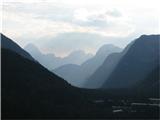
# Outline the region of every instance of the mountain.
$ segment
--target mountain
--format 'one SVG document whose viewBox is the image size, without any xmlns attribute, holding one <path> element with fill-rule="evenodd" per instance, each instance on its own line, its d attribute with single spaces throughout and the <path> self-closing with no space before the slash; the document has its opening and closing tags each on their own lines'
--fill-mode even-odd
<svg viewBox="0 0 160 120">
<path fill-rule="evenodd" d="M 32 44 L 29 44 L 23 48 L 30 53 L 35 59 L 39 61 L 40 65 L 41 63 L 42 65 L 50 70 L 52 70 L 59 67 L 63 65 L 70 64 L 75 64 L 79 65 L 81 64 L 88 59 L 92 57 L 92 55 L 91 54 L 87 54 L 80 50 L 75 51 L 71 53 L 67 56 L 63 58 L 57 57 L 53 54 L 45 54 L 41 53 L 39 49 L 34 45 Z"/>
<path fill-rule="evenodd" d="M 69 96 L 68 92 L 70 88 L 72 88 L 69 84 L 59 77 L 50 72 L 38 63 L 27 58 L 31 56 L 30 55 L 22 49 L 15 43 L 8 38 L 3 35 L 2 34 L 1 43 L 2 47 L 1 51 L 2 65 L 2 73 L 1 86 L 2 94 L 1 92 L 2 104 L 2 118 L 22 117 L 26 116 L 31 117 L 42 114 L 44 115 L 46 114 L 50 114 L 51 110 L 50 112 L 51 107 L 48 106 L 55 106 L 55 108 L 57 103 L 61 100 L 65 98 L 67 102 L 67 98 L 66 95 Z M 52 104 L 49 104 L 50 99 L 52 102 Z M 58 99 L 57 98 L 63 98 L 61 99 L 56 100 Z M 74 98 L 74 94 L 72 97 Z M 57 94 L 55 93 L 58 92 Z"/>
<path fill-rule="evenodd" d="M 65 79 L 73 85 L 76 86 L 80 87 L 84 87 L 85 84 L 84 84 L 89 76 L 93 74 L 93 73 L 104 61 L 106 57 L 112 53 L 116 52 L 120 52 L 121 50 L 120 48 L 110 44 L 106 44 L 108 45 L 103 45 L 97 52 L 95 56 L 89 59 L 85 62 L 82 65 L 78 66 L 71 64 L 73 65 L 68 65 L 62 66 L 56 69 L 52 70 L 55 73 Z"/>
<path fill-rule="evenodd" d="M 130 47 L 134 42 L 133 40 L 128 46 L 127 44 L 127 46 L 123 52 L 116 52 L 109 55 L 108 56 L 104 61 L 95 71 L 86 81 L 84 84 L 84 86 L 85 88 L 89 88 L 94 89 L 99 88 L 103 85 L 106 80 L 110 75 L 113 71 L 122 57 L 124 56 Z"/>
<path fill-rule="evenodd" d="M 57 57 L 53 54 L 44 54 L 40 52 L 40 51 L 36 46 L 32 44 L 29 44 L 23 48 L 32 55 L 40 64 L 49 69 L 49 70 L 59 66 L 59 63 L 58 62 L 62 59 L 58 57 Z"/>
<path fill-rule="evenodd" d="M 22 49 L 18 53 L 13 49 L 8 46 L 7 48 L 1 48 L 1 60 L 2 66 L 1 71 L 2 69 L 1 76 L 2 74 L 1 81 L 1 115 L 2 119 L 54 119 L 58 118 L 67 119 L 76 118 L 74 119 L 81 118 L 102 118 L 113 117 L 111 106 L 108 106 L 107 102 L 103 105 L 106 109 L 101 109 L 101 105 L 93 102 L 101 97 L 105 98 L 106 93 L 99 91 L 92 91 L 85 89 L 81 89 L 74 87 L 69 84 L 64 80 L 51 72 L 42 66 L 42 65 L 35 61 L 27 59 L 21 54 L 23 50 L 27 55 L 28 53 Z M 9 41 L 14 45 L 15 43 L 13 41 Z M 1 39 L 3 42 L 4 37 Z M 108 111 L 106 115 L 106 110 Z M 3 46 L 4 41 L 2 45 Z"/>
<path fill-rule="evenodd" d="M 81 79 L 83 79 L 83 74 L 81 74 L 81 69 L 79 65 L 73 64 L 66 64 L 68 65 L 64 65 L 60 67 L 53 70 L 52 72 L 63 78 L 72 85 L 75 86 L 80 86 L 81 84 Z"/>
<path fill-rule="evenodd" d="M 73 105 L 75 105 L 78 99 L 79 100 L 81 101 L 79 97 L 78 96 L 78 92 L 76 93 L 76 89 L 73 89 L 69 84 L 59 77 L 50 72 L 39 64 L 28 60 L 24 58 L 18 54 L 12 51 L 6 49 L 2 49 L 2 68 L 1 91 L 2 91 L 1 95 L 2 101 L 2 118 L 29 118 L 53 116 L 56 117 L 56 116 L 60 116 L 59 113 L 63 116 L 63 112 L 67 112 L 65 113 L 68 114 L 66 109 L 74 108 Z M 74 103 L 72 100 L 70 99 L 74 99 Z M 62 109 L 57 109 L 60 108 Z"/>
<path fill-rule="evenodd" d="M 30 60 L 35 61 L 31 55 L 26 52 L 17 44 L 7 37 L 5 35 L 1 34 L 0 33 L 1 39 L 1 48 L 9 49 L 17 53 Z"/>
<path fill-rule="evenodd" d="M 159 64 L 159 49 L 160 35 L 142 35 L 142 36 L 135 40 L 134 42 L 127 51 L 122 57 L 112 72 L 106 80 L 102 87 L 103 88 L 132 88 L 136 83 L 141 81 L 145 79 L 149 73 L 151 73 L 153 69 L 155 69 Z M 123 54 L 124 50 L 121 54 Z"/>
<path fill-rule="evenodd" d="M 24 53 L 30 55 L 22 49 L 17 52 L 12 46 L 17 46 L 14 42 L 10 40 L 11 48 L 8 46 L 1 49 L 2 76 L 1 81 L 1 99 L 2 105 L 1 114 L 3 119 L 16 118 L 14 119 L 21 118 L 51 118 L 73 116 L 72 114 L 78 114 L 77 107 L 85 105 L 83 98 L 80 93 L 78 89 L 73 87 L 64 80 L 49 71 L 37 62 L 25 58 L 27 57 L 20 53 Z M 2 47 L 4 45 L 6 38 L 2 36 Z"/>
<path fill-rule="evenodd" d="M 109 55 L 101 66 L 98 68 L 97 69 L 87 80 L 84 85 L 85 88 L 95 88 L 93 89 L 97 88 L 100 88 L 104 83 L 106 79 L 112 72 L 117 64 L 121 57 L 121 54 L 119 53 L 113 53 Z"/>
<path fill-rule="evenodd" d="M 76 50 L 76 51 L 71 52 L 69 55 L 63 58 L 62 57 L 62 62 L 63 60 L 65 64 L 73 64 L 80 65 L 87 60 L 93 57 L 93 55 L 89 53 L 87 55 L 84 51 L 80 50 Z"/>
<path fill-rule="evenodd" d="M 49 71 L 36 61 L 30 60 L 25 57 L 19 53 L 16 52 L 12 49 L 8 47 L 1 49 L 1 61 L 2 65 L 1 72 L 1 115 L 2 119 L 78 119 L 76 118 L 83 119 L 92 119 L 96 118 L 105 119 L 126 119 L 126 118 L 130 119 L 132 118 L 137 119 L 141 118 L 142 119 L 155 119 L 159 118 L 159 112 L 155 107 L 145 106 L 146 109 L 141 112 L 143 110 L 131 106 L 127 112 L 123 111 L 119 113 L 115 112 L 113 106 L 117 107 L 122 106 L 122 110 L 127 108 L 128 108 L 128 101 L 132 103 L 135 100 L 131 98 L 121 99 L 124 97 L 118 97 L 114 95 L 110 95 L 115 92 L 110 91 L 108 94 L 105 90 L 96 90 L 80 89 L 72 86 L 62 79 Z M 127 105 L 124 104 L 125 101 L 127 101 Z M 22 49 L 26 54 L 28 53 Z M 130 112 L 134 110 L 136 112 Z"/>
<path fill-rule="evenodd" d="M 147 97 L 145 96 L 149 97 L 153 97 L 154 99 L 154 97 L 158 98 L 160 94 L 160 90 L 159 92 L 160 86 L 160 74 L 159 76 L 160 70 L 160 65 L 159 65 L 151 71 L 142 81 L 136 83 L 136 85 L 132 88 L 138 93 L 136 94 L 140 94 L 142 96 Z"/>
<path fill-rule="evenodd" d="M 84 70 L 87 75 L 86 78 L 87 78 L 92 75 L 95 71 L 104 61 L 107 57 L 109 55 L 112 53 L 116 52 L 120 52 L 122 49 L 118 47 L 111 44 L 108 44 L 104 45 L 99 49 L 94 57 L 88 60 L 81 65 L 82 69 Z"/>
</svg>

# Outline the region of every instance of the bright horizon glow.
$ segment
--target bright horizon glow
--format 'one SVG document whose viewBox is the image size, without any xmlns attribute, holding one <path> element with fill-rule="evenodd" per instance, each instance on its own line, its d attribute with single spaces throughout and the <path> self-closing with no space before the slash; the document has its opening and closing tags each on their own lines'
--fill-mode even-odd
<svg viewBox="0 0 160 120">
<path fill-rule="evenodd" d="M 2 22 L 2 33 L 3 33 L 14 40 L 23 47 L 29 43 L 32 43 L 39 47 L 42 52 L 49 53 L 54 53 L 58 56 L 62 57 L 67 55 L 73 51 L 79 49 L 83 49 L 86 53 L 90 53 L 94 54 L 98 48 L 104 44 L 114 44 L 120 47 L 124 47 L 126 45 L 132 40 L 138 37 L 143 34 L 160 34 L 160 29 L 159 25 L 160 21 L 159 15 L 160 13 L 159 4 L 158 0 L 106 0 L 83 0 L 79 1 L 73 0 L 22 0 L 3 0 L 3 4 L 1 6 L 3 7 Z M 76 40 L 81 41 L 79 45 L 78 45 Z M 49 47 L 50 44 L 56 44 L 54 45 Z M 92 37 L 93 34 L 96 37 Z"/>
</svg>

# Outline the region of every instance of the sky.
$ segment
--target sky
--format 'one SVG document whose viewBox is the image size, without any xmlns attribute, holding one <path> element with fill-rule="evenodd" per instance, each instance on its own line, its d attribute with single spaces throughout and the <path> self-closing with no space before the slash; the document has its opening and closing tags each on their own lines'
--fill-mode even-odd
<svg viewBox="0 0 160 120">
<path fill-rule="evenodd" d="M 2 13 L 0 14 L 2 23 L 1 32 L 7 36 L 11 38 L 21 46 L 23 47 L 30 43 L 36 45 L 42 52 L 47 53 L 53 53 L 57 56 L 61 56 L 62 57 L 67 55 L 71 52 L 77 50 L 83 50 L 87 53 L 95 53 L 99 47 L 105 44 L 113 44 L 123 48 L 130 42 L 138 37 L 143 34 L 160 34 L 160 27 L 159 25 L 160 21 L 159 14 L 160 16 L 159 4 L 159 0 L 22 0 L 4 0 L 1 4 Z"/>
</svg>

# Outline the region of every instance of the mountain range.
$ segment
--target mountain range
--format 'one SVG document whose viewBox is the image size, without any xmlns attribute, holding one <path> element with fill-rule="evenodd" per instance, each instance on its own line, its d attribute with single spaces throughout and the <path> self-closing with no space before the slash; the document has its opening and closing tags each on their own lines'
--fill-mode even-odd
<svg viewBox="0 0 160 120">
<path fill-rule="evenodd" d="M 120 60 L 115 68 L 111 74 L 105 82 L 102 87 L 105 88 L 129 88 L 136 84 L 135 83 L 144 79 L 149 74 L 157 67 L 160 65 L 159 62 L 159 54 L 160 48 L 159 50 L 160 36 L 158 35 L 152 35 L 146 36 L 148 35 L 142 35 L 141 37 L 137 38 Z M 123 53 L 125 50 L 121 53 L 123 54 Z"/>
<path fill-rule="evenodd" d="M 71 53 L 67 56 L 62 58 L 63 57 L 56 57 L 53 53 L 45 54 L 41 53 L 39 49 L 34 45 L 33 44 L 29 44 L 25 46 L 24 49 L 28 52 L 41 64 L 45 67 L 50 70 L 52 70 L 61 66 L 68 64 L 74 64 L 79 65 L 83 63 L 85 61 L 91 58 L 92 56 L 92 54 L 86 54 L 84 51 L 80 50 L 75 51 Z"/>
<path fill-rule="evenodd" d="M 122 52 L 118 53 L 114 53 L 109 55 L 104 62 L 87 81 L 85 87 L 90 88 L 107 88 L 111 89 L 112 88 L 117 89 L 128 88 L 132 88 L 136 83 L 148 78 L 144 78 L 146 77 L 157 67 L 159 67 L 159 48 L 160 36 L 158 35 L 142 35 L 142 36 L 131 42 Z"/>
<path fill-rule="evenodd" d="M 106 80 L 110 75 L 116 67 L 121 58 L 125 55 L 130 47 L 134 42 L 133 40 L 123 51 L 124 52 L 118 52 L 110 54 L 106 58 L 102 64 L 97 68 L 93 74 L 89 76 L 84 85 L 85 88 L 90 88 L 92 89 L 101 88 L 101 87 L 104 83 Z"/>
<path fill-rule="evenodd" d="M 109 44 L 105 44 L 107 45 L 103 45 L 97 52 L 95 56 L 85 61 L 83 64 L 79 65 L 70 64 L 62 66 L 53 70 L 53 72 L 57 74 L 59 76 L 63 78 L 73 85 L 79 87 L 83 87 L 88 77 L 92 75 L 97 68 L 102 64 L 107 57 L 108 56 L 112 53 L 116 52 L 120 52 L 122 49 L 116 46 Z"/>
<path fill-rule="evenodd" d="M 2 110 L 1 108 L 2 114 L 2 119 L 29 119 L 36 118 L 40 119 L 47 118 L 56 118 L 73 117 L 74 114 L 80 115 L 86 115 L 82 112 L 88 112 L 84 109 L 87 100 L 82 93 L 78 88 L 73 87 L 64 80 L 51 72 L 45 68 L 40 64 L 38 62 L 34 61 L 29 57 L 23 55 L 30 55 L 19 46 L 10 39 L 5 36 L 1 33 L 1 40 L 2 44 L 1 45 L 2 65 L 1 94 Z M 9 47 L 11 46 L 6 47 L 5 41 L 7 40 L 8 44 L 13 46 Z"/>
<path fill-rule="evenodd" d="M 32 60 L 24 55 L 31 55 L 24 50 L 14 42 L 10 39 L 2 34 L 1 41 L 2 42 L 1 47 L 1 57 L 2 69 L 1 76 L 2 74 L 1 81 L 1 104 L 2 102 L 1 115 L 2 119 L 41 119 L 66 118 L 70 119 L 77 118 L 99 118 L 114 117 L 112 111 L 111 106 L 108 106 L 109 103 L 107 101 L 103 106 L 107 109 L 101 109 L 101 103 L 100 105 L 94 102 L 96 100 L 100 98 L 104 99 L 107 95 L 106 93 L 98 90 L 94 90 L 80 89 L 72 86 L 63 79 L 57 76 L 44 67 L 38 62 L 36 60 Z M 15 48 L 20 51 L 14 50 L 14 47 L 6 47 L 5 41 L 6 40 L 11 44 L 18 47 Z M 107 110 L 107 115 L 106 113 Z"/>
<path fill-rule="evenodd" d="M 101 89 L 84 89 L 75 87 L 70 84 L 60 77 L 55 74 L 51 72 L 34 59 L 33 59 L 31 55 L 24 50 L 18 45 L 6 36 L 1 33 L 1 63 L 2 67 L 1 78 L 1 101 L 2 105 L 1 112 L 2 119 L 41 119 L 66 118 L 70 119 L 77 118 L 94 118 L 117 119 L 135 118 L 148 119 L 155 119 L 159 118 L 159 110 L 156 105 L 152 106 L 148 102 L 148 98 L 152 98 L 151 97 L 159 99 L 159 87 L 160 83 L 159 74 L 159 70 L 160 66 L 159 61 L 159 49 L 160 35 L 144 35 L 138 38 L 125 48 L 122 52 L 111 54 L 111 58 L 113 56 L 120 55 L 120 58 L 114 68 L 112 72 L 100 88 Z M 142 102 L 148 105 L 137 106 L 139 107 L 133 105 L 137 100 Z M 109 56 L 105 60 L 102 65 L 105 64 Z M 76 68 L 71 64 L 72 68 L 77 69 L 79 66 Z M 120 108 L 121 112 L 117 112 Z"/>
</svg>

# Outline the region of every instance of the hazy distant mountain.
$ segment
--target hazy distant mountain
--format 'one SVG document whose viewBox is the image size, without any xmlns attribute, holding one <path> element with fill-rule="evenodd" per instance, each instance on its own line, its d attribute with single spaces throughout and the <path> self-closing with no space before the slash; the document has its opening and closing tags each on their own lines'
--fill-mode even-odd
<svg viewBox="0 0 160 120">
<path fill-rule="evenodd" d="M 84 84 L 84 87 L 89 88 L 100 88 L 104 83 L 106 79 L 112 72 L 117 64 L 121 57 L 121 54 L 119 53 L 113 53 L 109 55 L 101 66 L 90 76 Z"/>
<path fill-rule="evenodd" d="M 133 87 L 136 83 L 141 81 L 145 79 L 150 72 L 158 66 L 159 62 L 159 56 L 160 58 L 159 51 L 160 35 L 142 35 L 140 38 L 136 39 L 132 45 L 130 47 L 127 52 L 126 52 L 118 63 L 117 65 L 108 78 L 105 82 L 103 86 L 103 88 L 129 88 Z M 121 53 L 123 54 L 123 53 L 125 50 Z"/>
<path fill-rule="evenodd" d="M 84 85 L 84 84 L 89 76 L 93 74 L 93 73 L 104 61 L 106 57 L 112 53 L 116 52 L 120 52 L 121 50 L 121 48 L 115 46 L 110 44 L 109 44 L 102 46 L 97 52 L 95 56 L 90 59 L 89 59 L 80 66 L 79 67 L 81 68 L 78 68 L 78 66 L 74 66 L 73 68 L 73 65 L 69 66 L 71 65 L 66 65 L 61 67 L 54 70 L 52 71 L 54 72 L 71 83 L 72 84 L 79 87 L 83 87 Z M 68 72 L 65 71 L 68 70 Z"/>
<path fill-rule="evenodd" d="M 85 72 L 87 75 L 86 77 L 88 78 L 91 74 L 92 75 L 99 66 L 102 65 L 102 64 L 109 54 L 110 55 L 112 53 L 116 52 L 120 52 L 122 49 L 118 47 L 111 44 L 108 44 L 104 45 L 99 49 L 94 57 L 90 59 L 83 63 L 81 67 L 82 67 L 82 68 Z"/>
<path fill-rule="evenodd" d="M 66 80 L 71 84 L 75 86 L 80 86 L 81 84 L 81 79 L 83 79 L 83 74 L 81 74 L 81 69 L 79 65 L 71 64 L 66 64 L 68 65 L 64 65 L 60 67 L 53 70 L 53 73 L 58 74 L 56 75 L 60 76 Z"/>
<path fill-rule="evenodd" d="M 82 51 L 78 50 L 80 51 L 75 51 L 70 54 L 66 57 L 63 58 L 57 57 L 53 54 L 45 54 L 41 53 L 39 49 L 34 45 L 33 44 L 29 44 L 23 48 L 27 51 L 36 59 L 44 66 L 50 70 L 52 70 L 63 65 L 68 64 L 75 64 L 79 65 L 81 64 L 88 59 L 92 57 L 92 55 L 90 54 L 86 54 Z"/>
<path fill-rule="evenodd" d="M 84 84 L 84 87 L 87 88 L 99 88 L 103 85 L 106 80 L 110 75 L 113 71 L 122 57 L 123 57 L 130 47 L 134 42 L 133 40 L 129 45 L 128 44 L 124 51 L 122 52 L 116 52 L 109 55 L 108 56 L 104 61 L 102 65 L 98 67 L 94 73 L 88 78 Z"/>
<path fill-rule="evenodd" d="M 84 51 L 80 50 L 76 50 L 78 51 L 74 51 L 72 52 L 67 56 L 63 58 L 62 57 L 62 62 L 63 60 L 65 64 L 73 64 L 80 65 L 87 60 L 93 57 L 93 55 L 88 53 L 87 55 Z"/>
<path fill-rule="evenodd" d="M 59 66 L 58 62 L 61 60 L 61 59 L 57 57 L 53 54 L 42 54 L 38 48 L 34 45 L 32 44 L 29 44 L 23 48 L 28 52 L 38 61 L 39 61 L 39 63 L 43 65 L 45 67 L 49 69 L 52 69 Z"/>
<path fill-rule="evenodd" d="M 32 57 L 31 55 L 26 52 L 17 44 L 7 37 L 5 35 L 1 34 L 0 33 L 1 39 L 1 48 L 3 48 L 11 50 L 15 52 L 28 59 L 31 60 L 35 61 Z"/>
</svg>

